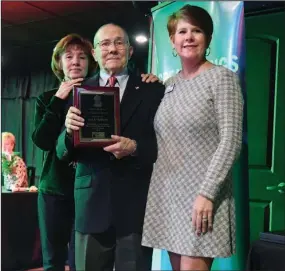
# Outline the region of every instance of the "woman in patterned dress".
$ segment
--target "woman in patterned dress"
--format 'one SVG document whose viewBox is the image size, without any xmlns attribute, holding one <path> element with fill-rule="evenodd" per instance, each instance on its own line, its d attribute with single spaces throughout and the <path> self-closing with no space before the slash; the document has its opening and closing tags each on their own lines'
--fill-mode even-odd
<svg viewBox="0 0 285 271">
<path fill-rule="evenodd" d="M 168 250 L 173 270 L 210 270 L 214 257 L 228 257 L 235 252 L 235 215 L 231 171 L 235 160 L 239 154 L 241 147 L 243 101 L 237 74 L 221 66 L 217 66 L 206 60 L 206 53 L 211 41 L 213 30 L 213 22 L 208 12 L 197 6 L 186 5 L 169 17 L 167 28 L 173 47 L 174 56 L 180 56 L 182 68 L 180 72 L 166 81 L 166 88 L 164 97 L 156 114 L 154 123 L 158 142 L 158 157 L 154 169 L 149 190 L 143 233 L 142 245 Z"/>
<path fill-rule="evenodd" d="M 3 171 L 4 181 L 4 185 L 7 190 L 12 190 L 16 188 L 24 187 L 28 187 L 27 169 L 23 159 L 16 154 L 14 152 L 16 140 L 15 142 L 15 136 L 11 133 L 7 132 L 3 132 L 2 135 L 2 168 L 4 165 L 4 160 L 9 161 L 11 165 L 10 166 L 9 174 L 8 172 Z"/>
</svg>

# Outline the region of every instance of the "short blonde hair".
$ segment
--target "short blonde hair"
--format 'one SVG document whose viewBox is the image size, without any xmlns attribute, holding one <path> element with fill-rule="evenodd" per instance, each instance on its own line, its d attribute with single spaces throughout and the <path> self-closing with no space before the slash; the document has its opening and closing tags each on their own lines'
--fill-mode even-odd
<svg viewBox="0 0 285 271">
<path fill-rule="evenodd" d="M 4 141 L 11 140 L 13 143 L 15 147 L 16 140 L 15 137 L 12 133 L 8 132 L 2 132 L 2 145 Z"/>
</svg>

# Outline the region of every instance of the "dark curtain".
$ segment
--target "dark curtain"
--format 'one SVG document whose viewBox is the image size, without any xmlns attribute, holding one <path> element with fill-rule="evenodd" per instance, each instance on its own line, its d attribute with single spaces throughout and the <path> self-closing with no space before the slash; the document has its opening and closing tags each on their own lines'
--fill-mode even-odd
<svg viewBox="0 0 285 271">
<path fill-rule="evenodd" d="M 2 74 L 1 85 L 2 83 L 1 108 L 2 132 L 6 131 L 14 134 L 16 138 L 16 146 L 15 151 L 20 152 L 27 166 L 27 167 L 32 166 L 36 168 L 35 177 L 35 184 L 38 185 L 38 180 L 42 170 L 43 152 L 33 144 L 31 137 L 34 127 L 35 102 L 37 97 L 45 91 L 47 91 L 58 86 L 59 84 L 58 80 L 51 71 L 43 71 L 41 72 L 30 72 L 24 75 Z"/>
</svg>

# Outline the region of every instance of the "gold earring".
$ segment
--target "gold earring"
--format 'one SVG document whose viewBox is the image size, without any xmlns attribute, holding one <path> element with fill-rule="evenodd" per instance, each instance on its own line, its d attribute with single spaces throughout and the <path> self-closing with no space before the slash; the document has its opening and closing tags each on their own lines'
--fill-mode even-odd
<svg viewBox="0 0 285 271">
<path fill-rule="evenodd" d="M 172 51 L 172 55 L 175 57 L 177 57 L 177 53 L 175 48 L 173 46 Z"/>
<path fill-rule="evenodd" d="M 209 47 L 206 49 L 205 56 L 209 56 L 211 51 L 210 47 Z M 208 49 L 208 53 L 207 51 Z"/>
</svg>

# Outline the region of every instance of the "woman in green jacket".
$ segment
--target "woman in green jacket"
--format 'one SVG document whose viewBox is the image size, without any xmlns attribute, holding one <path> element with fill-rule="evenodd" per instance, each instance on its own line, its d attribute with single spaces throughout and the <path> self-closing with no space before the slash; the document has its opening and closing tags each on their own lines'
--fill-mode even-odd
<svg viewBox="0 0 285 271">
<path fill-rule="evenodd" d="M 43 259 L 44 270 L 60 271 L 64 271 L 68 252 L 69 265 L 71 271 L 75 271 L 74 249 L 74 233 L 73 229 L 74 219 L 74 199 L 73 195 L 74 183 L 74 171 L 73 164 L 61 161 L 56 157 L 55 148 L 57 139 L 63 127 L 69 98 L 74 85 L 80 85 L 82 81 L 93 73 L 96 65 L 92 55 L 92 44 L 87 40 L 76 34 L 71 34 L 62 38 L 57 44 L 53 52 L 51 66 L 54 73 L 61 82 L 59 88 L 46 91 L 37 98 L 35 117 L 35 127 L 32 136 L 33 141 L 37 147 L 44 151 L 44 162 L 40 180 L 38 198 L 38 209 Z"/>
</svg>

